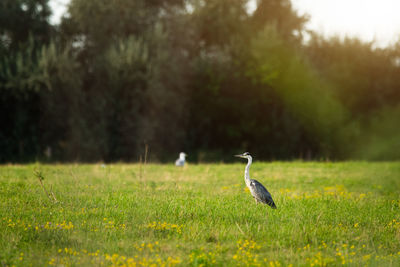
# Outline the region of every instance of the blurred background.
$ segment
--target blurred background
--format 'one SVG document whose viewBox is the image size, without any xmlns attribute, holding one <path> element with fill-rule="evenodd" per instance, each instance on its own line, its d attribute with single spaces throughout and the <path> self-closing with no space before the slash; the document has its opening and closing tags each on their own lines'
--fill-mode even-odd
<svg viewBox="0 0 400 267">
<path fill-rule="evenodd" d="M 182 150 L 189 154 L 188 162 L 231 161 L 233 154 L 249 151 L 259 160 L 400 160 L 400 44 L 397 33 L 389 32 L 380 40 L 373 25 L 381 25 L 387 31 L 400 23 L 390 16 L 395 1 L 376 1 L 369 14 L 362 6 L 369 1 L 336 1 L 337 10 L 320 4 L 328 1 L 250 0 L 2 0 L 0 4 L 0 163 L 37 161 L 56 162 L 95 162 L 138 161 L 148 149 L 148 161 L 161 162 L 174 161 Z M 345 35 L 351 21 L 360 23 L 361 35 Z M 331 18 L 331 24 L 320 24 L 312 18 Z M 329 28 L 337 25 L 336 32 Z"/>
</svg>

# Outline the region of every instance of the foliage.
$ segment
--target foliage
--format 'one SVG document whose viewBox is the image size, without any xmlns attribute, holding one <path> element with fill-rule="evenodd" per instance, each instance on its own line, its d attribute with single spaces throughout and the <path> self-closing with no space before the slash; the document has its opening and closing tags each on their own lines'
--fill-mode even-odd
<svg viewBox="0 0 400 267">
<path fill-rule="evenodd" d="M 8 51 L 15 51 L 20 49 L 26 43 L 30 37 L 33 37 L 36 43 L 39 44 L 47 43 L 50 39 L 52 28 L 48 22 L 48 18 L 51 13 L 48 4 L 48 0 L 3 0 L 0 6 L 0 53 L 4 53 Z"/>
<path fill-rule="evenodd" d="M 32 159 L 41 154 L 39 120 L 40 122 L 40 108 L 38 92 L 41 88 L 40 79 L 40 70 L 37 63 L 39 59 L 41 46 L 48 43 L 52 35 L 52 29 L 47 20 L 50 13 L 47 0 L 3 0 L 0 5 L 0 122 L 1 126 L 0 135 L 0 161 L 18 161 Z"/>
<path fill-rule="evenodd" d="M 262 159 L 325 159 L 361 158 L 366 159 L 398 159 L 399 154 L 391 151 L 400 130 L 397 122 L 400 97 L 399 90 L 399 67 L 400 45 L 377 50 L 373 44 L 351 39 L 325 39 L 312 32 L 310 42 L 304 42 L 306 16 L 299 15 L 288 0 L 259 0 L 255 11 L 251 13 L 247 10 L 248 0 L 152 0 L 128 1 L 72 0 L 61 24 L 54 26 L 48 24 L 50 11 L 46 0 L 5 0 L 0 7 L 0 162 L 10 162 L 39 160 L 58 161 L 136 161 L 143 157 L 145 147 L 149 148 L 150 161 L 171 161 L 179 151 L 187 151 L 192 161 L 229 161 L 233 152 L 249 150 Z"/>
</svg>

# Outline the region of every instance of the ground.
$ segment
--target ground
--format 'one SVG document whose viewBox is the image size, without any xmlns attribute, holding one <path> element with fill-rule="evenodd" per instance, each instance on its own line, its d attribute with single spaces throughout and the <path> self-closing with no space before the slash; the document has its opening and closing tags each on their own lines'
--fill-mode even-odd
<svg viewBox="0 0 400 267">
<path fill-rule="evenodd" d="M 188 165 L 181 169 L 172 165 L 142 164 L 43 165 L 0 165 L 0 265 L 5 266 L 124 266 L 154 265 L 159 266 L 291 266 L 333 266 L 337 265 L 364 266 L 400 266 L 400 162 L 371 163 L 367 162 L 320 163 L 312 162 L 275 162 L 270 163 L 254 163 L 250 170 L 251 178 L 258 180 L 270 191 L 278 208 L 274 210 L 265 205 L 257 205 L 245 186 L 243 176 L 245 164 L 210 164 Z"/>
</svg>

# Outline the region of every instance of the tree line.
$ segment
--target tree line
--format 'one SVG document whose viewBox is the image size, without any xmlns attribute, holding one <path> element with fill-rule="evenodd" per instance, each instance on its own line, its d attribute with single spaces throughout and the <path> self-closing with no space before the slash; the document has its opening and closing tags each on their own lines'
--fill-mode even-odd
<svg viewBox="0 0 400 267">
<path fill-rule="evenodd" d="M 59 25 L 50 25 L 49 20 L 51 13 L 47 0 L 3 0 L 0 6 L 0 162 L 23 162 L 41 160 L 67 162 L 74 161 L 93 162 L 138 161 L 148 148 L 150 160 L 164 162 L 175 158 L 180 151 L 188 152 L 190 161 L 229 161 L 233 153 L 249 151 L 262 160 L 320 159 L 342 160 L 353 159 L 391 160 L 400 158 L 400 43 L 386 48 L 377 48 L 371 43 L 349 38 L 324 38 L 305 29 L 307 17 L 294 10 L 289 0 L 258 0 L 255 12 L 249 12 L 247 0 L 71 0 L 66 14 Z"/>
</svg>

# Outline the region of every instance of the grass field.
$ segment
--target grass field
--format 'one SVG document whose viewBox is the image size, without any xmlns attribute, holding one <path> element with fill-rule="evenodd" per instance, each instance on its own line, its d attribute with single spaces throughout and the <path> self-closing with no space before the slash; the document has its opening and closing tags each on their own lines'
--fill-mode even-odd
<svg viewBox="0 0 400 267">
<path fill-rule="evenodd" d="M 164 266 L 325 266 L 347 265 L 354 266 L 400 266 L 400 163 L 377 163 L 357 162 L 335 163 L 292 162 L 256 163 L 251 167 L 250 176 L 264 184 L 271 193 L 278 207 L 276 211 L 264 205 L 257 205 L 244 185 L 243 174 L 245 162 L 238 164 L 209 164 L 191 165 L 180 168 L 170 165 L 140 164 L 90 165 L 0 165 L 0 266 L 123 266 L 140 266 L 145 265 Z M 48 196 L 38 180 L 41 176 Z"/>
</svg>

